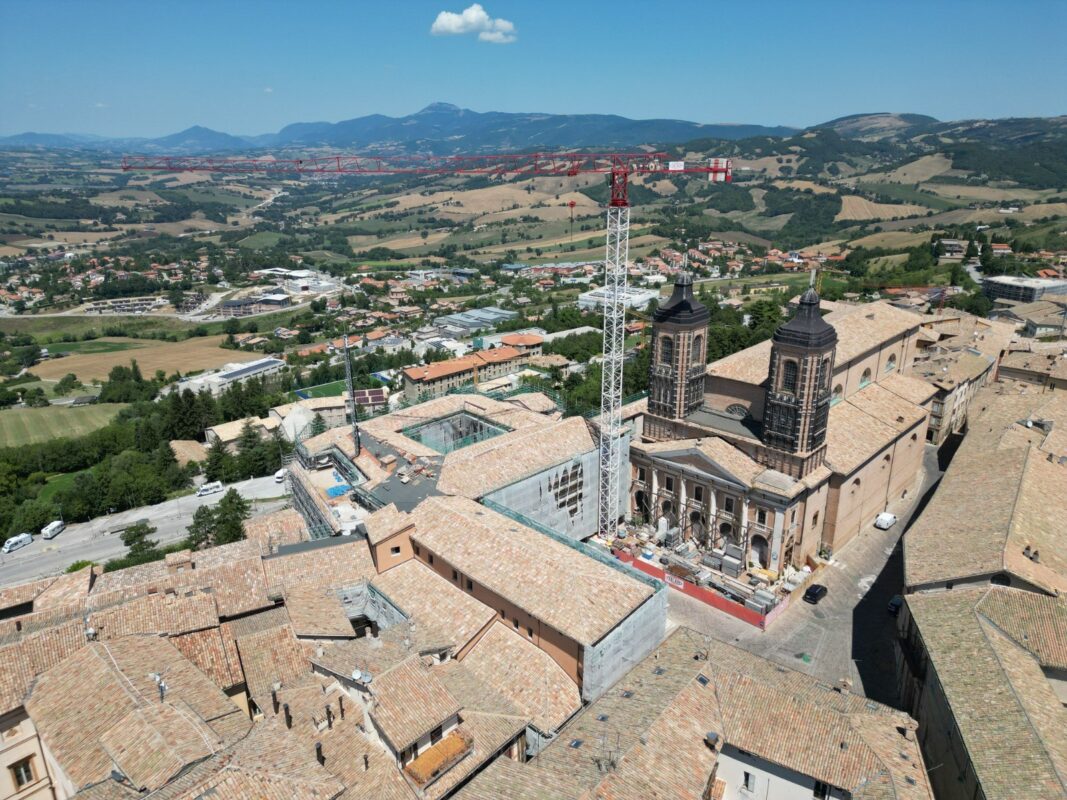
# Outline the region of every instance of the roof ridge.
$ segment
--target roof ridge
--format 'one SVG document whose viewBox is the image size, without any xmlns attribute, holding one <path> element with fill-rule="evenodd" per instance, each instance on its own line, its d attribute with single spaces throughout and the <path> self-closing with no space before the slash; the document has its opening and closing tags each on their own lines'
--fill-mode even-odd
<svg viewBox="0 0 1067 800">
<path fill-rule="evenodd" d="M 1021 491 L 1025 483 L 1025 479 L 1031 453 L 1034 446 L 1031 442 L 1026 442 L 1022 464 L 1015 482 L 1015 490 L 1013 494 L 1012 504 L 1004 534 L 1004 544 L 1000 556 L 1003 569 L 1008 570 L 1007 561 L 1007 546 L 1013 531 Z"/>
<path fill-rule="evenodd" d="M 1057 767 L 1056 763 L 1053 759 L 1044 738 L 1031 719 L 1026 706 L 1018 693 L 1014 684 L 1007 673 L 999 653 L 990 639 L 981 619 L 977 619 L 978 627 L 1001 671 L 1003 678 L 1026 722 L 1027 726 L 1040 744 L 1043 754 L 1053 773 L 1059 781 L 1062 787 L 1067 792 L 1067 782 Z M 1010 635 L 1002 634 L 1007 638 L 1035 662 L 1040 670 L 1040 663 L 1029 650 L 1016 644 Z M 987 624 L 991 625 L 1000 632 L 1001 628 L 987 619 Z M 971 610 L 978 618 L 977 604 Z M 975 763 L 972 758 L 972 769 Z M 965 737 L 961 737 L 964 741 L 966 747 Z"/>
</svg>

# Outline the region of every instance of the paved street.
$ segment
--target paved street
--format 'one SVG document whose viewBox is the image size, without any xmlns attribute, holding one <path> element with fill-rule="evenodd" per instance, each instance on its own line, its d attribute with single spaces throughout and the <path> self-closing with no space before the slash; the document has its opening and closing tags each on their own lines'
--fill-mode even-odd
<svg viewBox="0 0 1067 800">
<path fill-rule="evenodd" d="M 817 580 L 828 587 L 828 594 L 816 607 L 802 602 L 798 596 L 765 633 L 675 590 L 670 593 L 669 624 L 689 626 L 716 639 L 734 644 L 756 654 L 837 685 L 849 682 L 853 691 L 886 703 L 894 704 L 893 619 L 886 610 L 891 597 L 902 592 L 903 576 L 901 537 L 941 477 L 935 448 L 928 445 L 924 457 L 925 474 L 921 488 L 889 508 L 901 518 L 889 531 L 881 531 L 870 525 L 839 551 Z"/>
<path fill-rule="evenodd" d="M 46 541 L 36 534 L 32 544 L 7 555 L 0 555 L 0 587 L 60 572 L 73 562 L 86 559 L 101 563 L 108 559 L 123 555 L 126 551 L 118 535 L 107 532 L 145 518 L 158 531 L 152 536 L 162 544 L 173 543 L 183 537 L 196 509 L 203 505 L 213 505 L 223 498 L 225 491 L 203 497 L 185 496 L 153 506 L 144 507 L 98 518 L 89 522 L 71 524 L 56 538 Z M 275 482 L 272 475 L 230 485 L 253 504 L 253 513 L 263 513 L 281 508 L 284 504 L 285 486 Z"/>
</svg>

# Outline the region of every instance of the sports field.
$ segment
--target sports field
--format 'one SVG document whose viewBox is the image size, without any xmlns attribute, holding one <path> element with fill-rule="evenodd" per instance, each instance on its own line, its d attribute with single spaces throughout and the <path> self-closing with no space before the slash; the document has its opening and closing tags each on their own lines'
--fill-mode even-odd
<svg viewBox="0 0 1067 800">
<path fill-rule="evenodd" d="M 332 382 L 293 391 L 294 395 L 302 399 L 341 396 L 345 391 L 346 384 L 344 379 Z"/>
<path fill-rule="evenodd" d="M 44 408 L 14 408 L 0 411 L 0 447 L 12 447 L 59 438 L 80 436 L 102 427 L 110 422 L 124 406 L 124 404 L 97 404 L 82 407 L 51 406 Z"/>
</svg>

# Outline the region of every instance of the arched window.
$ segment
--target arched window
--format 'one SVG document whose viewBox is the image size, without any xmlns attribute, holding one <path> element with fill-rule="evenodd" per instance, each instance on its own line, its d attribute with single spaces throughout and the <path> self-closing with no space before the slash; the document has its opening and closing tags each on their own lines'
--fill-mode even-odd
<svg viewBox="0 0 1067 800">
<path fill-rule="evenodd" d="M 822 364 L 822 386 L 824 389 L 829 388 L 831 379 L 831 361 L 829 357 L 823 359 Z"/>
<path fill-rule="evenodd" d="M 703 336 L 698 334 L 693 339 L 691 354 L 691 360 L 696 364 L 702 364 L 706 362 L 706 355 Z"/>
<path fill-rule="evenodd" d="M 725 410 L 726 414 L 739 419 L 743 419 L 747 417 L 749 413 L 749 409 L 745 406 L 740 404 L 730 404 Z"/>
<path fill-rule="evenodd" d="M 860 386 L 865 387 L 871 383 L 872 373 L 870 368 L 866 368 L 863 373 L 860 380 Z"/>
<path fill-rule="evenodd" d="M 798 371 L 797 361 L 789 360 L 782 361 L 782 374 L 781 391 L 790 394 L 795 394 L 796 390 Z"/>
<path fill-rule="evenodd" d="M 897 363 L 897 358 L 895 354 L 891 354 L 888 358 L 884 369 L 886 372 L 890 372 L 896 369 Z"/>
<path fill-rule="evenodd" d="M 673 341 L 668 335 L 660 338 L 660 363 L 669 365 L 673 363 Z"/>
<path fill-rule="evenodd" d="M 841 384 L 836 384 L 833 389 L 831 399 L 831 406 L 839 402 L 843 399 L 843 388 Z"/>
</svg>

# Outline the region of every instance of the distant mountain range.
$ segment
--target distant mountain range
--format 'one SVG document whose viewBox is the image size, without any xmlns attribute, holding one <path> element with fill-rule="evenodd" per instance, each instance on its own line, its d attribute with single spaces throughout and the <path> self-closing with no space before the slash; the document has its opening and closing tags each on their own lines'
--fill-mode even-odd
<svg viewBox="0 0 1067 800">
<path fill-rule="evenodd" d="M 626 148 L 663 145 L 700 140 L 735 141 L 757 137 L 786 138 L 802 132 L 794 127 L 739 124 L 706 124 L 666 119 L 634 120 L 614 115 L 566 115 L 530 113 L 476 112 L 445 103 L 436 103 L 405 117 L 370 115 L 340 122 L 294 123 L 275 133 L 242 137 L 197 126 L 160 138 L 108 138 L 77 134 L 26 133 L 0 138 L 1 150 L 40 149 L 71 149 L 154 154 L 208 154 L 266 150 L 328 148 L 378 152 L 472 153 L 567 148 Z M 918 114 L 871 113 L 846 116 L 808 130 L 830 129 L 848 139 L 903 141 L 930 134 L 957 139 L 1010 145 L 1062 138 L 1067 134 L 1067 117 L 946 122 Z"/>
</svg>

